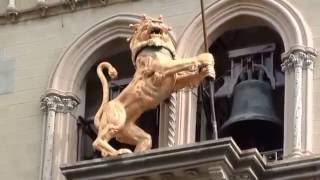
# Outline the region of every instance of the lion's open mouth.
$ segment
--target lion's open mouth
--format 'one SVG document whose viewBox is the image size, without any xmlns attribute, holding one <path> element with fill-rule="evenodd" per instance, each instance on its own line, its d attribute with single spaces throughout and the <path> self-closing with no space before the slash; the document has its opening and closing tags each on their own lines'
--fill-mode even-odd
<svg viewBox="0 0 320 180">
<path fill-rule="evenodd" d="M 157 27 L 152 27 L 152 28 L 149 32 L 149 34 L 153 37 L 161 37 L 163 34 L 163 30 L 161 28 Z"/>
</svg>

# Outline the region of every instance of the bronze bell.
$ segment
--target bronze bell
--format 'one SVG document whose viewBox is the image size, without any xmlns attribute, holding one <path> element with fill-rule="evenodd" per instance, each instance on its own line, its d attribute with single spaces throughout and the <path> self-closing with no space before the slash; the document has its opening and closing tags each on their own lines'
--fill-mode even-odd
<svg viewBox="0 0 320 180">
<path fill-rule="evenodd" d="M 271 85 L 267 82 L 260 80 L 250 79 L 241 82 L 235 86 L 233 96 L 233 103 L 230 118 L 224 123 L 220 129 L 220 133 L 224 136 L 232 136 L 239 146 L 243 149 L 252 148 L 254 147 L 261 151 L 265 151 L 281 147 L 282 139 L 282 122 L 276 115 L 273 104 Z"/>
</svg>

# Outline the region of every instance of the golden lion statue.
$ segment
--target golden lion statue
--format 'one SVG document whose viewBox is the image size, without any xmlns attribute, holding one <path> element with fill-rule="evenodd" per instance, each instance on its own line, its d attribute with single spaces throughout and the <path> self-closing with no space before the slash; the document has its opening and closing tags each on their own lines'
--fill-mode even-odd
<svg viewBox="0 0 320 180">
<path fill-rule="evenodd" d="M 161 16 L 157 19 L 155 19 L 144 16 L 139 23 L 130 26 L 134 31 L 130 41 L 130 47 L 132 54 L 132 60 L 135 66 L 136 71 L 132 80 L 128 85 L 115 99 L 108 101 L 108 84 L 106 78 L 103 73 L 104 68 L 108 69 L 108 73 L 111 78 L 116 78 L 117 72 L 110 63 L 106 62 L 100 63 L 97 68 L 97 74 L 101 81 L 103 88 L 103 98 L 102 103 L 94 118 L 94 124 L 98 131 L 97 137 L 93 143 L 93 148 L 101 152 L 103 157 L 110 156 L 114 156 L 125 153 L 131 153 L 130 149 L 122 149 L 116 150 L 107 142 L 114 137 L 120 142 L 135 146 L 135 152 L 142 152 L 150 149 L 152 144 L 150 135 L 137 126 L 135 122 L 140 116 L 145 111 L 156 107 L 164 100 L 169 97 L 171 93 L 185 87 L 192 87 L 197 85 L 207 76 L 214 76 L 213 64 L 214 60 L 212 55 L 208 53 L 204 53 L 192 58 L 175 59 L 175 48 L 172 39 L 169 34 L 171 28 L 164 24 Z"/>
</svg>

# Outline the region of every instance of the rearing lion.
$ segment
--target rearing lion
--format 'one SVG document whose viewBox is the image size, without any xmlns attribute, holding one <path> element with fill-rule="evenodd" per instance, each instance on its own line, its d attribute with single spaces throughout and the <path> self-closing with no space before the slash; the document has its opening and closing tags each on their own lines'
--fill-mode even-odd
<svg viewBox="0 0 320 180">
<path fill-rule="evenodd" d="M 135 146 L 135 152 L 142 152 L 150 149 L 152 144 L 150 135 L 137 126 L 135 122 L 140 116 L 145 111 L 156 107 L 173 92 L 185 87 L 190 87 L 198 85 L 206 76 L 214 76 L 213 65 L 214 61 L 212 55 L 208 53 L 204 53 L 192 58 L 178 59 L 175 58 L 175 48 L 172 40 L 169 34 L 170 28 L 164 24 L 161 16 L 157 19 L 149 18 L 144 16 L 139 23 L 129 26 L 135 30 L 130 40 L 130 48 L 132 52 L 132 59 L 136 69 L 133 79 L 128 85 L 115 99 L 108 101 L 108 84 L 103 72 L 104 68 L 108 69 L 108 73 L 111 78 L 117 77 L 117 72 L 110 63 L 106 62 L 100 63 L 97 68 L 97 74 L 101 81 L 103 88 L 103 98 L 101 106 L 95 116 L 94 123 L 99 132 L 96 139 L 93 143 L 93 148 L 100 151 L 103 157 L 108 156 L 114 156 L 125 153 L 131 153 L 130 149 L 122 149 L 116 150 L 107 142 L 114 137 L 120 142 Z"/>
</svg>

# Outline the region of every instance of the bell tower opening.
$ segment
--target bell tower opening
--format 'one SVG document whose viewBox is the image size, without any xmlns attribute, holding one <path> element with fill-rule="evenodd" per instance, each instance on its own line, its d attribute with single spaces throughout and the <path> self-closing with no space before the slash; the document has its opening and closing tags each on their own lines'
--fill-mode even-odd
<svg viewBox="0 0 320 180">
<path fill-rule="evenodd" d="M 260 24 L 255 20 L 250 23 L 249 18 L 241 17 L 242 24 L 235 24 L 234 28 L 224 31 L 210 46 L 209 51 L 214 55 L 215 59 L 216 80 L 215 81 L 215 110 L 218 134 L 219 138 L 232 136 L 241 149 L 257 148 L 262 154 L 265 152 L 282 151 L 283 145 L 284 94 L 284 74 L 281 70 L 281 55 L 284 51 L 283 41 L 278 33 L 266 25 Z M 212 139 L 212 123 L 208 120 L 211 114 L 208 114 L 210 105 L 208 96 L 205 89 L 202 98 L 198 98 L 197 122 L 196 141 Z M 251 24 L 244 27 L 243 23 Z"/>
<path fill-rule="evenodd" d="M 102 85 L 97 75 L 96 70 L 99 63 L 106 61 L 112 64 L 118 72 L 118 76 L 115 80 L 111 80 L 106 71 L 104 72 L 109 84 L 109 100 L 111 100 L 118 96 L 124 88 L 128 85 L 132 78 L 135 71 L 131 58 L 131 54 L 128 43 L 125 38 L 118 38 L 99 48 L 89 59 L 94 59 L 98 61 L 91 67 L 86 77 L 85 108 L 84 117 L 79 117 L 78 122 L 78 160 L 86 160 L 101 157 L 99 152 L 93 150 L 92 143 L 96 137 L 97 131 L 94 126 L 94 117 L 100 106 L 102 101 Z M 158 148 L 159 128 L 159 106 L 158 108 L 143 113 L 136 123 L 141 128 L 152 136 L 152 148 Z M 134 147 L 130 145 L 121 143 L 114 138 L 109 141 L 110 145 L 116 149 L 124 148 L 128 148 L 134 151 Z"/>
</svg>

